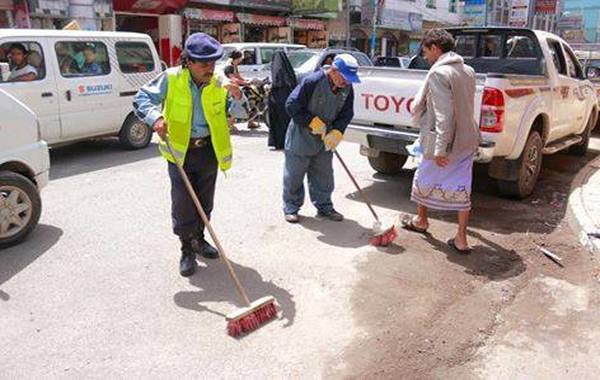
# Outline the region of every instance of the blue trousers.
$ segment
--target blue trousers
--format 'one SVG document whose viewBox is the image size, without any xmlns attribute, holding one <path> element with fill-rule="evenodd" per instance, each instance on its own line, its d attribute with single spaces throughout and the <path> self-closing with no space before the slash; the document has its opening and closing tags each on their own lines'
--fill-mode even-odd
<svg viewBox="0 0 600 380">
<path fill-rule="evenodd" d="M 209 218 L 213 208 L 213 203 L 218 170 L 218 163 L 211 143 L 209 143 L 203 147 L 191 149 L 187 152 L 184 165 L 184 169 L 196 193 L 205 212 Z M 196 237 L 202 239 L 204 236 L 204 225 L 190 197 L 178 170 L 175 164 L 168 162 L 168 171 L 171 183 L 172 217 L 173 232 L 181 238 L 185 238 Z"/>
<path fill-rule="evenodd" d="M 330 213 L 333 209 L 331 195 L 334 189 L 334 178 L 332 162 L 333 153 L 322 149 L 315 155 L 298 155 L 287 150 L 285 152 L 285 162 L 283 184 L 283 190 L 284 214 L 293 214 L 298 213 L 304 202 L 305 195 L 304 182 L 305 175 L 308 180 L 309 193 L 311 201 L 318 211 L 325 213 Z"/>
</svg>

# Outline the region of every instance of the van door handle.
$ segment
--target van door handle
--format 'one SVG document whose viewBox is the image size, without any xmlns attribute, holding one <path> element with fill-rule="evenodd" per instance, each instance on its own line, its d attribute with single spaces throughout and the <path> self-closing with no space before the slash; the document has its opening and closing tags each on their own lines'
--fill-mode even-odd
<svg viewBox="0 0 600 380">
<path fill-rule="evenodd" d="M 69 90 L 67 90 L 66 93 L 66 97 L 67 101 L 71 101 L 72 97 L 71 95 L 71 91 Z"/>
<path fill-rule="evenodd" d="M 50 92 L 43 92 L 41 95 L 41 97 L 45 98 L 46 97 L 51 97 L 54 95 Z"/>
</svg>

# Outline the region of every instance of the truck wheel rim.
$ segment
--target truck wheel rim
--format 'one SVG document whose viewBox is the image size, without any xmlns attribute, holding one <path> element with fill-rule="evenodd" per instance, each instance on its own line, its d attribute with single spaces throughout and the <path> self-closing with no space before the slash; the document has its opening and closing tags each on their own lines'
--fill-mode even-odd
<svg viewBox="0 0 600 380">
<path fill-rule="evenodd" d="M 130 129 L 130 134 L 129 132 L 131 142 L 134 144 L 138 145 L 144 143 L 148 133 L 148 129 L 144 123 L 138 122 L 134 123 Z"/>
<path fill-rule="evenodd" d="M 540 153 L 536 146 L 531 147 L 527 153 L 527 161 L 525 166 L 526 172 L 526 183 L 529 184 L 534 181 L 537 175 L 539 163 L 539 155 Z"/>
<path fill-rule="evenodd" d="M 0 239 L 8 238 L 17 234 L 28 225 L 32 217 L 33 205 L 31 199 L 24 191 L 17 187 L 11 186 L 0 186 Z"/>
</svg>

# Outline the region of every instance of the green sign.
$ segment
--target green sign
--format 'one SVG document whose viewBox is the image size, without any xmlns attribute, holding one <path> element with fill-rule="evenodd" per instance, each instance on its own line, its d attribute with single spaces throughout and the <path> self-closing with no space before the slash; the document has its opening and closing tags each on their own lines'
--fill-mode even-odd
<svg viewBox="0 0 600 380">
<path fill-rule="evenodd" d="M 341 0 L 292 0 L 292 9 L 294 14 L 314 14 L 334 12 L 338 12 L 341 8 Z"/>
</svg>

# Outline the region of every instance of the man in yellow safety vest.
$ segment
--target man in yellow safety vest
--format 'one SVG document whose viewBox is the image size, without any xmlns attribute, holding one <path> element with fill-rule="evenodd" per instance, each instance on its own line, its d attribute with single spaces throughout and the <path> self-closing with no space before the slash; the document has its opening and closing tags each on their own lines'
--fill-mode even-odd
<svg viewBox="0 0 600 380">
<path fill-rule="evenodd" d="M 241 96 L 239 88 L 214 73 L 215 63 L 223 54 L 223 48 L 220 43 L 210 36 L 203 33 L 194 33 L 186 40 L 181 59 L 183 65 L 168 69 L 142 88 L 135 97 L 134 104 L 136 115 L 147 123 L 162 138 L 159 148 L 162 155 L 168 162 L 168 171 L 171 184 L 172 214 L 173 230 L 181 242 L 180 275 L 191 276 L 197 268 L 196 254 L 213 259 L 218 257 L 218 251 L 204 239 L 204 225 L 196 211 L 175 165 L 176 159 L 182 164 L 201 202 L 202 206 L 209 217 L 213 207 L 213 201 L 218 170 L 227 171 L 232 165 L 232 150 L 227 119 L 227 102 L 228 92 L 237 98 Z M 164 141 L 168 139 L 173 152 L 171 156 Z"/>
</svg>

